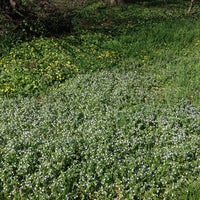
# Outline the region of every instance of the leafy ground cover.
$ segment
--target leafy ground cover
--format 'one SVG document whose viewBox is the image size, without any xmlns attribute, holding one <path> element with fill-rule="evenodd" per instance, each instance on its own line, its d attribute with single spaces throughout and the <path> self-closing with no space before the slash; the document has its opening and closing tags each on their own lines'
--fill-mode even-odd
<svg viewBox="0 0 200 200">
<path fill-rule="evenodd" d="M 195 199 L 199 198 L 200 146 L 199 89 L 200 71 L 199 61 L 200 39 L 200 25 L 198 13 L 191 16 L 184 16 L 186 5 L 173 3 L 157 6 L 151 2 L 126 5 L 119 7 L 109 7 L 103 4 L 94 4 L 82 10 L 74 21 L 74 34 L 70 36 L 62 36 L 58 38 L 36 38 L 26 41 L 11 42 L 9 36 L 1 39 L 0 76 L 0 142 L 1 148 L 0 161 L 0 199 L 152 199 Z"/>
<path fill-rule="evenodd" d="M 26 95 L 24 96 L 38 95 L 42 92 L 44 92 L 53 85 L 59 84 L 71 77 L 79 73 L 113 67 L 117 63 L 119 55 L 114 51 L 110 51 L 102 49 L 93 43 L 96 41 L 89 42 L 89 40 L 93 38 L 86 36 L 77 39 L 73 35 L 69 37 L 60 39 L 52 38 L 40 38 L 25 42 L 13 47 L 6 56 L 2 57 L 0 61 L 1 69 L 1 85 L 0 91 L 1 95 L 14 96 L 17 94 Z M 101 35 L 97 34 L 94 36 L 95 40 L 102 39 Z M 79 46 L 74 45 L 74 42 L 78 43 L 78 39 L 81 39 Z"/>
<path fill-rule="evenodd" d="M 27 98 L 23 99 L 7 99 L 1 100 L 1 138 L 2 152 L 1 189 L 3 198 L 40 199 L 91 199 L 112 199 L 118 196 L 123 199 L 171 198 L 178 189 L 196 179 L 199 174 L 199 145 L 200 141 L 199 134 L 199 112 L 197 108 L 193 107 L 186 102 L 181 102 L 171 107 L 165 107 L 161 105 L 151 106 L 145 103 L 144 96 L 155 92 L 143 89 L 137 84 L 144 78 L 134 72 L 117 73 L 112 71 L 78 76 L 44 98 L 39 100 Z M 145 83 L 151 85 L 151 79 Z"/>
</svg>

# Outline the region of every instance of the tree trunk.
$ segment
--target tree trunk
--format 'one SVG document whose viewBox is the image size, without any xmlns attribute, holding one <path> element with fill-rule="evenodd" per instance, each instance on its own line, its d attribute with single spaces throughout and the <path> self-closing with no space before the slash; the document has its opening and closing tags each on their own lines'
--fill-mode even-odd
<svg viewBox="0 0 200 200">
<path fill-rule="evenodd" d="M 109 3 L 112 5 L 116 5 L 124 3 L 124 0 L 104 0 L 104 2 Z"/>
<path fill-rule="evenodd" d="M 191 0 L 188 10 L 188 15 L 191 11 L 193 6 L 194 0 Z"/>
<path fill-rule="evenodd" d="M 0 0 L 0 9 L 5 10 L 3 11 L 8 10 L 15 9 L 17 5 L 18 6 L 22 4 L 21 3 L 20 0 Z"/>
<path fill-rule="evenodd" d="M 193 6 L 195 2 L 200 2 L 200 0 L 191 0 L 190 3 L 187 13 L 190 14 L 192 10 Z"/>
</svg>

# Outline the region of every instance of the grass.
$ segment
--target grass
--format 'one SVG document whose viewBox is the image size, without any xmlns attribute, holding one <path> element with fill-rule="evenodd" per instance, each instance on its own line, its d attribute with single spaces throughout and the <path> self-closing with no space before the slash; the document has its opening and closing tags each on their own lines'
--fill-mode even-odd
<svg viewBox="0 0 200 200">
<path fill-rule="evenodd" d="M 187 199 L 194 200 L 198 200 L 200 196 L 200 181 L 198 180 L 192 183 L 186 188 L 183 188 L 185 189 L 179 192 L 179 198 L 177 199 L 183 200 Z"/>
<path fill-rule="evenodd" d="M 1 147 L 0 162 L 0 199 L 178 199 L 198 199 L 200 156 L 199 148 L 200 106 L 199 88 L 200 72 L 199 60 L 200 40 L 200 25 L 198 13 L 190 16 L 185 16 L 186 5 L 174 2 L 157 6 L 153 3 L 144 3 L 130 4 L 119 7 L 110 7 L 100 3 L 90 5 L 81 11 L 74 20 L 74 33 L 68 37 L 64 35 L 58 38 L 34 38 L 27 41 L 18 42 L 4 35 L 0 43 L 1 48 L 0 67 L 0 141 Z"/>
</svg>

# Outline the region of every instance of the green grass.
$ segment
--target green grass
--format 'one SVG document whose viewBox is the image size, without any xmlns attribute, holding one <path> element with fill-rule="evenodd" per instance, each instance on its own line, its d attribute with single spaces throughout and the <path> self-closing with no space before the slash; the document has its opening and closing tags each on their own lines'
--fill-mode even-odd
<svg viewBox="0 0 200 200">
<path fill-rule="evenodd" d="M 194 200 L 198 200 L 200 196 L 200 181 L 198 180 L 194 182 L 193 182 L 186 187 L 180 191 L 179 192 L 177 196 L 179 197 L 176 197 L 180 200 L 187 200 L 185 199 Z"/>
<path fill-rule="evenodd" d="M 73 35 L 48 38 L 35 38 L 24 41 L 14 40 L 15 36 L 3 35 L 0 45 L 0 120 L 0 199 L 123 199 L 198 199 L 199 195 L 200 139 L 200 112 L 199 108 L 200 104 L 200 60 L 199 56 L 200 44 L 200 25 L 198 13 L 190 16 L 184 16 L 188 5 L 181 3 L 161 4 L 157 6 L 151 2 L 125 5 L 120 7 L 110 7 L 100 3 L 91 5 L 81 11 L 74 20 L 74 30 Z"/>
</svg>

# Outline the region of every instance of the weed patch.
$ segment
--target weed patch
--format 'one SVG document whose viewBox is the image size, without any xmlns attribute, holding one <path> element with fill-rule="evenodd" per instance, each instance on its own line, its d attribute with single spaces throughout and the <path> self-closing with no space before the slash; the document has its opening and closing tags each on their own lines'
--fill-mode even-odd
<svg viewBox="0 0 200 200">
<path fill-rule="evenodd" d="M 73 199 L 87 198 L 110 199 L 116 198 L 118 191 L 124 199 L 172 198 L 176 191 L 184 185 L 199 176 L 199 111 L 186 102 L 180 102 L 172 107 L 165 107 L 161 104 L 152 105 L 144 101 L 145 92 L 137 84 L 138 75 L 133 72 L 116 73 L 118 72 L 104 72 L 87 75 L 79 75 L 58 89 L 42 99 L 29 98 L 7 99 L 1 99 L 1 138 L 2 162 L 0 175 L 1 179 L 1 196 L 5 199 L 19 198 L 24 199 L 34 199 L 39 198 L 43 199 L 66 198 Z"/>
</svg>

